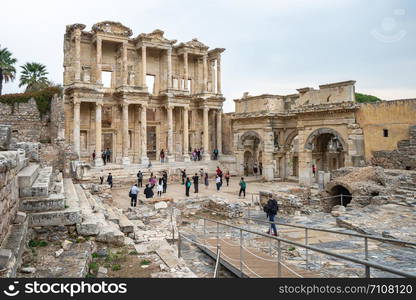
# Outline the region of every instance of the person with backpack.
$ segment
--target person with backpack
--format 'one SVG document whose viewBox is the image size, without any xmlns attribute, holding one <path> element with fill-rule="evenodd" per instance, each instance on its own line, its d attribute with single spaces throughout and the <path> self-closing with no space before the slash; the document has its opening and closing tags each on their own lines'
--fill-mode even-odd
<svg viewBox="0 0 416 300">
<path fill-rule="evenodd" d="M 189 197 L 189 193 L 191 185 L 192 185 L 190 180 L 188 176 L 186 179 L 185 186 L 186 192 L 186 196 Z"/>
<path fill-rule="evenodd" d="M 137 176 L 138 186 L 141 187 L 142 187 L 143 179 L 143 173 L 139 170 L 138 174 L 137 172 Z"/>
<path fill-rule="evenodd" d="M 271 222 L 269 229 L 267 233 L 267 234 L 271 234 L 271 231 L 273 231 L 273 235 L 276 236 L 277 236 L 277 229 L 275 223 L 275 217 L 279 209 L 277 201 L 273 198 L 272 194 L 269 194 L 269 199 L 267 203 L 264 207 L 264 212 L 266 212 L 268 220 Z"/>
<path fill-rule="evenodd" d="M 243 193 L 245 199 L 246 193 L 246 182 L 245 182 L 243 177 L 242 176 L 239 184 L 240 186 L 239 197 L 241 197 L 241 193 Z"/>
<path fill-rule="evenodd" d="M 111 173 L 109 173 L 107 179 L 108 186 L 109 184 L 111 189 L 113 186 L 113 178 Z"/>
<path fill-rule="evenodd" d="M 230 171 L 229 173 L 228 169 L 225 175 L 225 179 L 227 184 L 227 188 L 229 185 L 230 175 Z"/>
<path fill-rule="evenodd" d="M 131 207 L 136 207 L 137 201 L 137 197 L 139 192 L 139 188 L 138 188 L 137 184 L 134 184 L 130 190 L 129 195 L 131 199 Z"/>
</svg>

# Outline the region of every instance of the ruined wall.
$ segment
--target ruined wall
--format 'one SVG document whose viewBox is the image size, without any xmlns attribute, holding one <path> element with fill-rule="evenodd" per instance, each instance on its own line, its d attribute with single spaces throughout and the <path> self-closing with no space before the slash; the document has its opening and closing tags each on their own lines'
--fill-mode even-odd
<svg viewBox="0 0 416 300">
<path fill-rule="evenodd" d="M 397 149 L 398 142 L 409 139 L 409 127 L 416 124 L 416 99 L 411 99 L 409 100 L 386 101 L 375 103 L 362 104 L 360 108 L 356 113 L 356 119 L 362 129 L 364 134 L 365 152 L 366 161 L 369 162 L 373 155 L 374 151 L 392 151 Z M 384 129 L 388 130 L 388 136 L 384 138 Z"/>
<path fill-rule="evenodd" d="M 12 125 L 12 142 L 31 142 L 48 141 L 50 136 L 49 121 L 49 114 L 41 117 L 34 99 L 30 99 L 27 103 L 19 103 L 14 105 L 14 107 L 8 104 L 0 103 L 0 124 L 5 125 Z"/>
<path fill-rule="evenodd" d="M 18 199 L 19 201 L 17 174 L 27 161 L 24 158 L 24 152 L 22 157 L 22 153 L 15 151 L 2 151 L 0 154 L 0 225 L 0 244 L 6 236 L 9 226 L 14 220 L 18 207 Z"/>
<path fill-rule="evenodd" d="M 332 103 L 350 102 L 355 101 L 355 81 L 345 81 L 347 82 L 342 82 L 323 85 L 319 85 L 320 90 L 316 90 L 311 88 L 306 88 L 298 89 L 300 96 L 298 101 L 298 105 L 316 105 Z"/>
</svg>

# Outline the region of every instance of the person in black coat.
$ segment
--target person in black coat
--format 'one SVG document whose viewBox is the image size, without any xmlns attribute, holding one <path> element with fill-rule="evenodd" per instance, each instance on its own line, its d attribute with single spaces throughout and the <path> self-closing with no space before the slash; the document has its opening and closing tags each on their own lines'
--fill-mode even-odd
<svg viewBox="0 0 416 300">
<path fill-rule="evenodd" d="M 144 193 L 146 197 L 146 199 L 153 198 L 154 194 L 153 189 L 149 184 L 147 184 L 145 190 L 144 188 Z"/>
<path fill-rule="evenodd" d="M 163 193 L 166 193 L 167 192 L 168 176 L 167 172 L 165 171 L 164 171 L 162 176 L 163 184 Z"/>
<path fill-rule="evenodd" d="M 110 186 L 111 189 L 113 186 L 113 178 L 111 173 L 110 172 L 107 178 L 107 182 Z"/>
<path fill-rule="evenodd" d="M 192 178 L 194 186 L 194 193 L 198 193 L 198 189 L 199 177 L 197 173 L 195 173 L 195 174 Z"/>
<path fill-rule="evenodd" d="M 271 234 L 271 231 L 273 231 L 273 235 L 276 236 L 277 236 L 277 229 L 275 223 L 274 225 L 275 219 L 275 217 L 279 209 L 277 201 L 275 200 L 271 194 L 269 195 L 269 199 L 267 203 L 264 208 L 265 213 L 266 212 L 268 220 L 271 222 L 269 229 L 268 234 Z"/>
</svg>

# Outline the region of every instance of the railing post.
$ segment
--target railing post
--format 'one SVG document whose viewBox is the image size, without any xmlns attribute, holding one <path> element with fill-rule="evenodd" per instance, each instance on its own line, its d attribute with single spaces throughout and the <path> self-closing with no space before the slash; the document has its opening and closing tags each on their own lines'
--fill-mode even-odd
<svg viewBox="0 0 416 300">
<path fill-rule="evenodd" d="M 282 241 L 278 240 L 278 261 L 277 265 L 278 269 L 278 277 L 280 278 L 282 276 L 281 263 L 281 242 Z"/>
<path fill-rule="evenodd" d="M 217 234 L 216 232 L 217 245 L 219 245 L 219 223 L 217 223 Z"/>
<path fill-rule="evenodd" d="M 305 228 L 305 245 L 308 245 L 308 228 Z M 305 253 L 306 257 L 306 268 L 308 268 L 308 250 L 307 248 Z"/>
<path fill-rule="evenodd" d="M 272 253 L 272 240 L 273 239 L 269 238 L 269 254 L 271 257 Z"/>
<path fill-rule="evenodd" d="M 368 238 L 366 237 L 364 238 L 365 246 L 365 260 L 368 260 Z M 366 265 L 365 268 L 365 276 L 366 278 L 370 278 L 370 267 Z"/>
<path fill-rule="evenodd" d="M 241 228 L 240 230 L 240 268 L 241 276 L 240 276 L 242 279 L 243 275 L 243 233 Z"/>
<path fill-rule="evenodd" d="M 178 258 L 181 258 L 181 236 L 179 230 L 178 231 L 178 246 L 177 244 L 178 250 Z"/>
<path fill-rule="evenodd" d="M 217 245 L 217 250 L 216 263 L 214 271 L 214 278 L 218 278 L 219 269 L 220 265 L 220 257 L 221 249 L 221 245 Z"/>
</svg>

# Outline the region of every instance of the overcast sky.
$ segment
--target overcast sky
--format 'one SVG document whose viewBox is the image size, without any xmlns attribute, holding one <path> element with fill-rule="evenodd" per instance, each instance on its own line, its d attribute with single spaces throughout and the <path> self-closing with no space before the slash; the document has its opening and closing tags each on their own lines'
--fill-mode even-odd
<svg viewBox="0 0 416 300">
<path fill-rule="evenodd" d="M 50 80 L 62 84 L 63 64 L 63 37 L 66 24 L 82 23 L 87 25 L 86 31 L 95 23 L 106 20 L 118 21 L 131 28 L 136 36 L 142 32 L 150 32 L 157 28 L 164 30 L 166 38 L 187 41 L 195 37 L 212 48 L 221 47 L 226 48 L 222 61 L 222 82 L 223 92 L 227 100 L 224 107 L 225 112 L 234 111 L 233 99 L 241 97 L 246 91 L 253 95 L 265 93 L 284 94 L 295 93 L 297 88 L 311 86 L 352 79 L 357 81 L 356 91 L 372 94 L 384 99 L 416 98 L 416 1 L 410 0 L 389 1 L 385 0 L 289 0 L 262 1 L 192 0 L 177 1 L 147 0 L 91 1 L 87 0 L 49 1 L 14 1 L 2 1 L 0 15 L 0 46 L 9 48 L 18 60 L 18 66 L 33 61 L 45 64 L 49 71 Z M 5 85 L 4 93 L 21 92 L 16 81 Z"/>
</svg>

